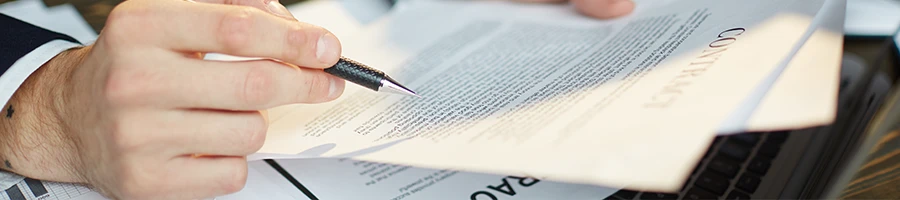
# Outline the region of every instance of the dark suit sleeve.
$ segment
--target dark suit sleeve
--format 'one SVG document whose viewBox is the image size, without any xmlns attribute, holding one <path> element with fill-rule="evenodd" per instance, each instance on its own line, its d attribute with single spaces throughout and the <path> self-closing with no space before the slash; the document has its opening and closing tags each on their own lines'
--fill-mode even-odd
<svg viewBox="0 0 900 200">
<path fill-rule="evenodd" d="M 51 31 L 28 23 L 1 13 L 0 14 L 0 42 L 0 71 L 0 76 L 6 72 L 18 59 L 24 56 L 38 47 L 50 41 L 60 39 L 80 44 L 77 40 L 67 35 Z"/>
</svg>

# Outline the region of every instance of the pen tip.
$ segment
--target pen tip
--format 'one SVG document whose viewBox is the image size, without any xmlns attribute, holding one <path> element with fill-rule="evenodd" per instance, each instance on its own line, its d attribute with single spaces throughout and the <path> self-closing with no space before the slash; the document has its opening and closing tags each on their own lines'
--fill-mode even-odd
<svg viewBox="0 0 900 200">
<path fill-rule="evenodd" d="M 422 97 L 415 92 L 401 85 L 392 79 L 388 77 L 385 77 L 381 82 L 382 85 L 381 89 L 385 91 L 386 92 L 394 93 L 421 98 Z"/>
</svg>

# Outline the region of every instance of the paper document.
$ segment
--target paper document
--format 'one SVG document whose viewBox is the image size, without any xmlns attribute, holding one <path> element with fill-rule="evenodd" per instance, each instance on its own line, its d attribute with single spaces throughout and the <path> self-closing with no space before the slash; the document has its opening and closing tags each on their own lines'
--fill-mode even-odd
<svg viewBox="0 0 900 200">
<path fill-rule="evenodd" d="M 215 200 L 236 200 L 255 199 L 278 200 L 304 200 L 308 198 L 284 177 L 273 168 L 263 161 L 252 161 L 248 163 L 248 175 L 246 183 L 243 189 L 237 193 L 229 194 L 224 196 L 216 197 Z"/>
<path fill-rule="evenodd" d="M 47 200 L 94 200 L 105 199 L 105 198 L 87 187 L 77 184 L 50 182 L 32 179 L 24 179 L 24 180 L 13 186 L 3 191 L 0 191 L 0 199 L 15 200 L 34 200 L 38 199 Z"/>
<path fill-rule="evenodd" d="M 548 180 L 645 190 L 670 191 L 678 190 L 717 131 L 717 127 L 789 56 L 793 48 L 801 43 L 823 1 L 717 1 L 707 0 L 640 6 L 631 16 L 609 21 L 589 19 L 571 11 L 568 7 L 502 2 L 412 2 L 352 37 L 342 39 L 346 56 L 382 69 L 421 94 L 423 98 L 378 94 L 350 84 L 344 95 L 336 101 L 324 104 L 293 106 L 282 116 L 273 118 L 262 153 L 295 154 L 310 157 L 351 157 L 358 160 L 400 164 L 422 167 L 530 177 Z"/>
<path fill-rule="evenodd" d="M 576 184 L 568 184 L 536 179 L 528 177 L 519 177 L 422 168 L 408 166 L 343 159 L 294 159 L 276 161 L 308 191 L 306 199 L 357 199 L 380 200 L 423 199 L 435 200 L 454 199 L 463 199 L 488 200 L 493 199 L 518 200 L 575 199 L 603 199 L 619 189 Z"/>
<path fill-rule="evenodd" d="M 252 161 L 248 163 L 248 175 L 246 183 L 243 189 L 238 192 L 214 198 L 217 200 L 231 200 L 256 199 L 263 197 L 268 200 L 290 200 L 307 199 L 305 195 L 291 184 L 288 180 L 263 161 Z M 0 192 L 0 199 L 11 200 L 110 200 L 84 185 L 78 184 L 52 182 L 30 179 L 26 179 L 13 186 Z"/>
<path fill-rule="evenodd" d="M 846 0 L 827 0 L 813 22 L 814 24 L 808 37 L 803 45 L 797 47 L 798 51 L 791 59 L 766 93 L 748 121 L 744 122 L 746 130 L 759 131 L 784 130 L 800 129 L 830 124 L 835 120 L 838 105 L 837 104 L 843 48 L 843 30 Z"/>
</svg>

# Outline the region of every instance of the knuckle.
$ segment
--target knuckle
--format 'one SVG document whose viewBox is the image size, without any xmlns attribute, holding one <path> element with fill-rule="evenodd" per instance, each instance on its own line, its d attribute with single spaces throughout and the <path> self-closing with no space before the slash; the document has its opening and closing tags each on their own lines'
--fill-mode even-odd
<svg viewBox="0 0 900 200">
<path fill-rule="evenodd" d="M 126 42 L 129 40 L 121 39 L 128 37 L 134 33 L 139 33 L 142 31 L 135 31 L 134 26 L 140 27 L 147 22 L 150 17 L 152 17 L 152 11 L 148 8 L 144 6 L 134 6 L 129 3 L 131 2 L 125 2 L 116 6 L 109 14 L 106 21 L 104 30 L 101 34 L 105 36 L 103 40 L 108 40 L 111 42 L 115 42 L 119 41 Z"/>
<path fill-rule="evenodd" d="M 242 7 L 231 10 L 222 15 L 219 30 L 220 43 L 226 51 L 239 51 L 245 49 L 252 42 L 252 38 L 251 34 L 253 22 L 253 17 L 256 11 L 255 8 L 247 7 Z"/>
<path fill-rule="evenodd" d="M 248 142 L 248 149 L 250 153 L 255 152 L 262 148 L 263 144 L 264 146 L 267 130 L 267 124 L 264 118 L 260 115 L 261 116 L 255 117 L 251 121 L 249 126 L 250 128 Z"/>
<path fill-rule="evenodd" d="M 325 74 L 321 73 L 317 73 L 307 77 L 304 81 L 307 91 L 302 97 L 298 97 L 299 101 L 303 102 L 318 101 L 322 100 L 327 99 L 329 95 L 331 82 L 331 78 Z"/>
<path fill-rule="evenodd" d="M 147 70 L 126 69 L 114 67 L 110 68 L 106 78 L 105 87 L 103 91 L 105 100 L 111 104 L 120 106 L 138 103 L 157 90 L 157 85 L 153 83 L 159 78 L 158 75 Z"/>
<path fill-rule="evenodd" d="M 275 83 L 275 75 L 270 66 L 258 65 L 250 67 L 245 75 L 244 80 L 238 81 L 240 86 L 234 88 L 243 88 L 238 92 L 240 96 L 238 98 L 243 101 L 246 106 L 253 106 L 265 104 L 272 100 L 276 96 Z"/>
<path fill-rule="evenodd" d="M 245 186 L 248 174 L 247 171 L 247 167 L 246 163 L 241 163 L 239 162 L 234 164 L 235 169 L 233 173 L 228 173 L 224 176 L 222 182 L 220 183 L 223 191 L 228 194 L 233 193 L 239 192 Z"/>
<path fill-rule="evenodd" d="M 266 121 L 260 115 L 249 118 L 241 127 L 235 127 L 232 129 L 233 133 L 231 141 L 234 141 L 234 148 L 241 154 L 251 154 L 261 149 L 265 141 L 265 136 L 267 129 Z"/>
<path fill-rule="evenodd" d="M 315 48 L 316 41 L 312 41 L 316 38 L 308 34 L 307 28 L 300 25 L 296 25 L 288 29 L 286 37 L 286 41 L 287 47 L 282 50 L 282 57 L 290 59 L 302 59 L 304 55 L 311 56 L 315 56 Z"/>
</svg>

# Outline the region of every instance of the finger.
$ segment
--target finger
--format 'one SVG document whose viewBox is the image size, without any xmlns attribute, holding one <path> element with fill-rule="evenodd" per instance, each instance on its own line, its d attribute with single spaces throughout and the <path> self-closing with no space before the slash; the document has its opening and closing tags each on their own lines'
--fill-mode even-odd
<svg viewBox="0 0 900 200">
<path fill-rule="evenodd" d="M 247 160 L 243 157 L 193 157 L 186 156 L 173 159 L 169 163 L 171 176 L 167 176 L 173 180 L 166 180 L 167 184 L 157 191 L 166 191 L 175 194 L 182 194 L 162 199 L 198 199 L 215 197 L 238 192 L 245 186 L 248 174 Z"/>
<path fill-rule="evenodd" d="M 177 156 L 194 154 L 224 156 L 245 156 L 257 152 L 263 145 L 268 126 L 262 113 L 258 111 L 233 112 L 229 111 L 205 110 L 171 110 L 156 118 L 162 122 L 149 124 L 165 124 L 165 126 L 155 127 L 147 127 L 155 129 L 158 134 L 169 134 L 170 136 L 162 141 L 169 146 L 167 150 Z"/>
<path fill-rule="evenodd" d="M 572 2 L 575 6 L 578 11 L 583 14 L 589 16 L 597 18 L 604 19 L 612 18 L 622 16 L 631 13 L 635 7 L 635 3 L 631 0 L 572 0 Z"/>
<path fill-rule="evenodd" d="M 142 8 L 155 15 L 146 15 L 139 24 L 153 24 L 158 30 L 153 32 L 150 37 L 146 39 L 152 45 L 175 51 L 212 52 L 244 57 L 255 57 L 272 58 L 303 67 L 316 68 L 326 68 L 335 64 L 339 57 L 341 49 L 339 40 L 331 33 L 323 28 L 313 25 L 291 20 L 286 20 L 252 7 L 179 1 L 157 1 L 160 3 L 147 5 L 150 8 Z"/>
<path fill-rule="evenodd" d="M 168 80 L 156 81 L 160 89 L 155 89 L 160 94 L 147 94 L 156 96 L 158 102 L 161 106 L 178 108 L 193 108 L 235 110 L 263 110 L 287 104 L 304 103 L 319 103 L 333 100 L 342 94 L 345 86 L 345 81 L 321 70 L 295 67 L 271 60 L 227 61 L 209 61 L 184 59 L 184 67 L 173 66 L 163 69 L 170 71 L 169 75 L 163 78 Z"/>
<path fill-rule="evenodd" d="M 568 1 L 569 0 L 513 0 L 514 2 L 531 3 L 560 3 Z"/>
<path fill-rule="evenodd" d="M 194 2 L 205 3 L 227 4 L 232 5 L 240 5 L 254 7 L 271 13 L 285 18 L 295 20 L 295 19 L 288 9 L 284 6 L 277 0 L 194 0 Z"/>
</svg>

